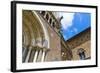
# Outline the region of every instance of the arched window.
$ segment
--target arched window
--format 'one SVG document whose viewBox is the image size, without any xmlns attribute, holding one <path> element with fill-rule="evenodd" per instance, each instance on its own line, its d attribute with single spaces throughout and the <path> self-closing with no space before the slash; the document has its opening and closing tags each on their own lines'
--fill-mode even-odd
<svg viewBox="0 0 100 73">
<path fill-rule="evenodd" d="M 79 48 L 81 49 L 78 49 L 78 53 L 80 60 L 85 60 L 86 56 L 85 55 L 85 50 L 83 48 Z"/>
<path fill-rule="evenodd" d="M 46 16 L 47 22 L 49 18 L 49 17 L 48 13 Z"/>
<path fill-rule="evenodd" d="M 52 19 L 50 17 L 49 23 L 51 24 L 52 23 Z"/>
<path fill-rule="evenodd" d="M 55 28 L 55 22 L 52 23 L 53 28 Z"/>
<path fill-rule="evenodd" d="M 45 11 L 43 11 L 40 13 L 44 16 L 45 15 Z"/>
</svg>

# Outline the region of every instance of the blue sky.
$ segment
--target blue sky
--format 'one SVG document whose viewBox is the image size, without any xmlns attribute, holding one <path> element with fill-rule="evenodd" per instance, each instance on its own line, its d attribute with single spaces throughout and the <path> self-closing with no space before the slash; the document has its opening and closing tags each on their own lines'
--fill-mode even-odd
<svg viewBox="0 0 100 73">
<path fill-rule="evenodd" d="M 79 13 L 63 13 L 59 14 L 64 17 L 63 18 L 61 21 L 62 26 L 61 24 L 62 28 L 62 34 L 65 40 L 67 40 L 73 37 L 77 34 L 81 32 L 87 28 L 90 27 L 91 23 L 91 14 L 89 13 L 81 13 L 77 12 Z"/>
</svg>

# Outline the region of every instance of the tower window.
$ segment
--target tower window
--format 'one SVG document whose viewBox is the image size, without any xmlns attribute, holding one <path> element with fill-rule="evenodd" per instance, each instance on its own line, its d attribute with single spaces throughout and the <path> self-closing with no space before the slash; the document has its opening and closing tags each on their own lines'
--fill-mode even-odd
<svg viewBox="0 0 100 73">
<path fill-rule="evenodd" d="M 80 60 L 85 60 L 86 56 L 85 55 L 85 50 L 83 48 L 79 48 L 81 49 L 78 49 L 78 53 Z"/>
<path fill-rule="evenodd" d="M 49 18 L 49 17 L 48 13 L 46 16 L 47 22 Z"/>
<path fill-rule="evenodd" d="M 55 22 L 53 22 L 52 26 L 55 27 Z"/>
<path fill-rule="evenodd" d="M 52 20 L 51 17 L 49 22 L 51 25 L 52 21 Z"/>
<path fill-rule="evenodd" d="M 45 11 L 43 11 L 40 13 L 44 16 L 45 15 Z"/>
</svg>

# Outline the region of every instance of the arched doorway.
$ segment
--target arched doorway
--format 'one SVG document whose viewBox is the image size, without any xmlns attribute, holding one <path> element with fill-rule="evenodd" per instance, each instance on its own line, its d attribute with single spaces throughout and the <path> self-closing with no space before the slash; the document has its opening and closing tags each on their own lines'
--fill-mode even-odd
<svg viewBox="0 0 100 73">
<path fill-rule="evenodd" d="M 23 44 L 22 57 L 22 62 L 40 62 L 45 60 L 46 51 L 48 50 L 49 46 L 49 37 L 47 33 L 48 33 L 47 28 L 46 30 L 45 25 L 43 25 L 36 12 L 34 11 L 27 10 L 23 10 L 22 15 L 23 13 L 22 19 L 23 17 L 23 24 L 22 28 L 23 30 L 22 35 L 23 33 L 22 40 L 23 38 L 22 43 L 23 43 L 22 46 Z"/>
</svg>

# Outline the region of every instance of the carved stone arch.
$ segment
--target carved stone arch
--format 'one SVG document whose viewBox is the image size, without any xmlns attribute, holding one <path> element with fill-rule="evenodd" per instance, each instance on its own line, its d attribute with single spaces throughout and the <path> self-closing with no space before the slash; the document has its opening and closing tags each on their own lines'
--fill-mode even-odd
<svg viewBox="0 0 100 73">
<path fill-rule="evenodd" d="M 22 39 L 23 43 L 23 46 L 28 46 L 30 44 L 31 40 L 30 38 L 31 38 L 30 32 L 29 29 L 24 26 L 23 29 L 22 37 L 23 41 Z"/>
<path fill-rule="evenodd" d="M 48 48 L 50 48 L 50 43 L 49 36 L 48 32 L 47 27 L 42 21 L 39 16 L 37 12 L 33 11 L 32 10 L 33 16 L 34 14 L 36 18 L 38 22 L 38 23 L 40 26 L 43 32 L 42 34 L 41 30 L 40 32 L 42 36 L 43 37 L 45 38 L 42 38 L 48 42 L 47 47 Z M 45 35 L 42 35 L 43 33 Z"/>
<path fill-rule="evenodd" d="M 23 27 L 27 28 L 28 30 L 27 34 L 28 32 L 30 35 L 30 39 L 28 39 L 32 41 L 30 41 L 30 45 L 33 45 L 33 40 L 36 45 L 37 41 L 41 42 L 41 45 L 43 45 L 43 41 L 44 39 L 48 41 L 49 39 L 47 38 L 49 38 L 48 34 L 47 29 L 41 21 L 37 14 L 34 12 L 27 10 L 23 10 Z M 49 46 L 48 47 L 49 49 Z"/>
</svg>

